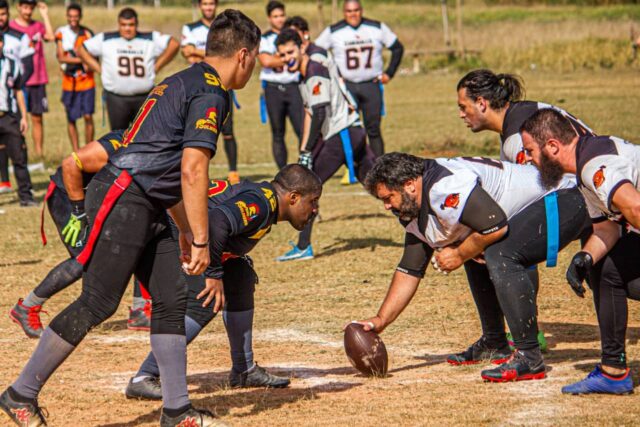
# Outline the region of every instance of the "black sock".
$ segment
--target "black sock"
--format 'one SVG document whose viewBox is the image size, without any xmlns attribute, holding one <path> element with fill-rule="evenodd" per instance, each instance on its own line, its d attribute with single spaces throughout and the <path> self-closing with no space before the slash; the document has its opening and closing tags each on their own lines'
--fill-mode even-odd
<svg viewBox="0 0 640 427">
<path fill-rule="evenodd" d="M 182 407 L 175 409 L 173 409 L 163 408 L 163 413 L 167 415 L 169 417 L 174 418 L 182 414 L 193 407 L 189 404 Z"/>
<path fill-rule="evenodd" d="M 20 403 L 27 403 L 31 404 L 36 405 L 37 403 L 36 399 L 32 399 L 22 396 L 11 387 L 8 387 L 8 392 L 11 399 Z"/>
<path fill-rule="evenodd" d="M 311 220 L 299 234 L 298 244 L 297 247 L 302 250 L 306 249 L 311 243 L 311 238 L 313 223 Z"/>
</svg>

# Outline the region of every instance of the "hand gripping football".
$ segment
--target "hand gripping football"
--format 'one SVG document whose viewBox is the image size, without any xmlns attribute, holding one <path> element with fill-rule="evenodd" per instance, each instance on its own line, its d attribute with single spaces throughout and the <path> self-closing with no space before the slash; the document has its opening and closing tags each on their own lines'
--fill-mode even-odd
<svg viewBox="0 0 640 427">
<path fill-rule="evenodd" d="M 352 366 L 365 375 L 382 377 L 386 375 L 388 367 L 388 356 L 385 345 L 379 335 L 373 331 L 365 331 L 362 324 L 355 323 L 351 323 L 345 328 L 344 337 L 344 345 L 346 354 Z"/>
</svg>

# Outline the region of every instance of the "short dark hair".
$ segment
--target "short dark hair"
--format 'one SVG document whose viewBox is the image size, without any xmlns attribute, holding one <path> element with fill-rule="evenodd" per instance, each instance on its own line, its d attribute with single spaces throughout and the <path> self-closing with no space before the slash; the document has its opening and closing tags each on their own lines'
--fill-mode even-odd
<svg viewBox="0 0 640 427">
<path fill-rule="evenodd" d="M 216 5 L 217 7 L 218 3 L 218 0 L 214 0 L 214 2 Z M 203 0 L 198 0 L 198 4 L 201 4 Z"/>
<path fill-rule="evenodd" d="M 7 0 L 0 0 L 0 9 L 9 9 L 9 6 Z"/>
<path fill-rule="evenodd" d="M 285 7 L 284 4 L 279 1 L 275 0 L 272 0 L 267 3 L 266 8 L 266 12 L 267 16 L 270 16 L 273 11 L 278 9 L 282 9 L 283 13 L 285 11 Z"/>
<path fill-rule="evenodd" d="M 374 165 L 365 178 L 365 188 L 371 194 L 376 196 L 376 191 L 379 184 L 383 184 L 391 190 L 401 190 L 406 182 L 417 177 L 421 177 L 424 171 L 424 159 L 409 154 L 397 152 L 392 152 L 379 157 Z"/>
<path fill-rule="evenodd" d="M 121 19 L 129 20 L 130 19 L 135 19 L 136 23 L 138 23 L 138 16 L 137 12 L 132 8 L 130 7 L 126 7 L 122 9 L 121 9 L 118 15 L 118 20 Z"/>
<path fill-rule="evenodd" d="M 259 45 L 261 34 L 260 30 L 253 21 L 240 11 L 232 9 L 227 9 L 216 17 L 212 23 L 207 37 L 206 50 L 206 56 L 212 56 L 229 57 L 242 48 L 246 48 L 251 52 Z"/>
<path fill-rule="evenodd" d="M 292 28 L 285 28 L 279 33 L 274 42 L 276 46 L 280 46 L 289 42 L 294 42 L 298 46 L 302 46 L 302 40 L 299 35 L 297 31 Z"/>
<path fill-rule="evenodd" d="M 537 111 L 524 122 L 519 131 L 528 133 L 539 146 L 543 147 L 549 139 L 553 138 L 559 140 L 563 145 L 568 145 L 578 135 L 570 120 L 557 110 L 552 108 L 545 108 Z"/>
<path fill-rule="evenodd" d="M 286 19 L 284 26 L 286 28 L 292 27 L 300 31 L 307 32 L 309 31 L 309 25 L 307 21 L 307 20 L 300 16 L 294 16 Z"/>
<path fill-rule="evenodd" d="M 272 182 L 277 191 L 293 192 L 294 191 L 298 193 L 302 196 L 321 193 L 322 189 L 322 182 L 318 176 L 308 168 L 298 164 L 288 164 L 280 170 L 274 178 Z"/>
<path fill-rule="evenodd" d="M 458 91 L 463 88 L 466 89 L 466 95 L 474 101 L 481 97 L 489 101 L 490 107 L 497 110 L 501 109 L 505 106 L 507 102 L 518 101 L 524 98 L 525 93 L 523 80 L 518 76 L 510 74 L 496 74 L 487 69 L 480 69 L 469 72 L 459 82 L 457 86 Z"/>
<path fill-rule="evenodd" d="M 82 16 L 82 6 L 76 3 L 72 3 L 66 8 L 67 12 L 71 10 L 76 10 L 79 14 L 81 18 Z"/>
</svg>

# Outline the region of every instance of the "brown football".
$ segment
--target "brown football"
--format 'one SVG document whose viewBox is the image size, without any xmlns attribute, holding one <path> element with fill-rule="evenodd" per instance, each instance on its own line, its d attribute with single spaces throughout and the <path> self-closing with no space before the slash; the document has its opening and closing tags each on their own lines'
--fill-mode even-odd
<svg viewBox="0 0 640 427">
<path fill-rule="evenodd" d="M 370 376 L 385 376 L 388 368 L 388 356 L 386 348 L 380 336 L 375 331 L 365 331 L 363 325 L 356 323 L 350 323 L 346 328 L 344 334 L 344 345 L 346 354 L 352 366 L 365 375 Z"/>
</svg>

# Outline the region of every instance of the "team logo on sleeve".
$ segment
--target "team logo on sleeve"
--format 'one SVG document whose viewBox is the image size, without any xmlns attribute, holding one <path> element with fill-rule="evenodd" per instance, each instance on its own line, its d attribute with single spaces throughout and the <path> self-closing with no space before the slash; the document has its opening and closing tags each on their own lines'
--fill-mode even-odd
<svg viewBox="0 0 640 427">
<path fill-rule="evenodd" d="M 218 132 L 218 126 L 217 117 L 218 113 L 216 107 L 208 108 L 205 114 L 207 117 L 197 120 L 195 126 L 196 129 L 201 129 L 210 131 L 217 134 Z"/>
<path fill-rule="evenodd" d="M 120 140 L 116 139 L 109 139 L 109 142 L 112 146 L 115 152 L 116 151 L 122 146 L 122 145 Z"/>
<path fill-rule="evenodd" d="M 259 206 L 255 203 L 248 203 L 248 204 L 243 201 L 239 201 L 235 203 L 240 212 L 244 226 L 246 226 L 259 215 Z"/>
<path fill-rule="evenodd" d="M 163 96 L 164 94 L 164 92 L 168 87 L 167 83 L 162 85 L 159 85 L 153 88 L 150 94 L 151 95 L 155 95 L 159 97 Z"/>
<path fill-rule="evenodd" d="M 445 199 L 444 203 L 441 204 L 440 207 L 443 211 L 447 208 L 457 209 L 458 205 L 459 205 L 460 199 L 459 193 L 452 193 L 454 194 L 449 194 Z"/>
<path fill-rule="evenodd" d="M 607 167 L 603 165 L 594 173 L 593 178 L 593 183 L 596 189 L 597 189 L 605 182 L 604 169 Z"/>
<path fill-rule="evenodd" d="M 209 197 L 214 197 L 224 192 L 229 186 L 229 182 L 225 180 L 211 180 L 209 185 L 208 194 Z"/>
<path fill-rule="evenodd" d="M 524 147 L 522 150 L 517 153 L 515 163 L 521 165 L 523 165 L 527 163 L 525 151 Z"/>
<path fill-rule="evenodd" d="M 318 82 L 313 88 L 312 91 L 312 95 L 316 96 L 321 94 L 321 88 L 322 82 Z"/>
</svg>

